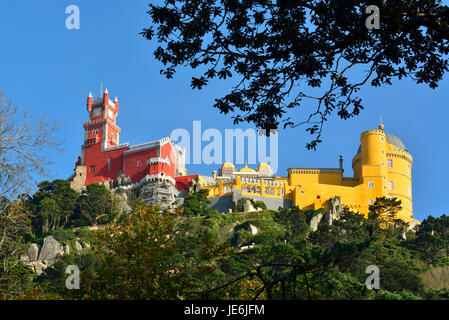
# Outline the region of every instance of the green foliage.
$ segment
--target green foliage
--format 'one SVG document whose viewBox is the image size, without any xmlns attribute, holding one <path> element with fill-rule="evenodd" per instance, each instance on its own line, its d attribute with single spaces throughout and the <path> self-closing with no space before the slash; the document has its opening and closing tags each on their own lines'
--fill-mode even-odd
<svg viewBox="0 0 449 320">
<path fill-rule="evenodd" d="M 84 222 L 82 225 L 90 225 L 105 224 L 112 221 L 117 217 L 118 213 L 110 191 L 103 185 L 99 184 L 91 184 L 87 186 L 85 191 L 83 191 L 78 200 L 77 212 L 78 214 L 76 218 Z"/>
<path fill-rule="evenodd" d="M 57 180 L 53 183 L 42 183 L 37 193 L 23 202 L 10 202 L 14 219 L 1 230 L 11 230 L 15 226 L 19 226 L 0 247 L 3 263 L 0 269 L 0 296 L 9 299 L 152 299 L 251 299 L 255 297 L 266 299 L 369 299 L 388 300 L 449 299 L 446 270 L 449 260 L 449 217 L 429 218 L 424 221 L 416 235 L 409 231 L 407 240 L 402 239 L 408 225 L 393 218 L 386 224 L 379 218 L 379 212 L 394 212 L 396 204 L 379 198 L 369 218 L 345 209 L 331 226 L 322 222 L 314 233 L 310 230 L 309 223 L 317 214 L 324 214 L 323 210 L 302 210 L 297 207 L 253 212 L 235 212 L 223 214 L 209 208 L 206 190 L 191 194 L 180 210 L 162 210 L 157 207 L 146 207 L 136 197 L 133 212 L 118 219 L 110 192 L 102 185 L 93 185 L 66 203 L 60 195 L 72 193 L 65 188 L 66 184 Z M 37 277 L 11 253 L 22 253 L 27 249 L 26 239 L 41 244 L 43 237 L 50 234 L 61 243 L 70 245 L 71 253 L 58 258 L 55 264 Z M 82 290 L 66 290 L 65 285 L 67 265 L 76 265 L 81 269 Z M 368 290 L 365 285 L 368 265 L 376 265 L 380 271 L 380 290 Z M 74 247 L 75 240 L 91 243 L 92 249 L 78 253 Z M 22 236 L 30 230 L 30 217 L 37 235 L 29 239 Z M 89 226 L 102 223 L 108 225 L 96 227 L 97 231 L 89 231 Z M 71 207 L 74 212 L 61 213 Z"/>
<path fill-rule="evenodd" d="M 29 267 L 24 265 L 22 262 L 18 262 L 14 257 L 7 257 L 0 265 L 0 300 L 9 300 L 14 299 L 20 296 L 30 287 L 33 276 L 33 272 Z"/>
<path fill-rule="evenodd" d="M 28 201 L 28 206 L 35 215 L 33 222 L 33 228 L 36 235 L 44 235 L 51 231 L 68 225 L 70 220 L 73 216 L 77 205 L 78 193 L 70 187 L 70 183 L 65 180 L 55 180 L 51 182 L 45 181 L 38 184 L 38 190 Z"/>
<path fill-rule="evenodd" d="M 208 194 L 208 190 L 202 189 L 197 192 L 194 192 L 189 195 L 185 197 L 183 207 L 183 214 L 187 216 L 205 216 L 210 214 L 214 211 L 207 205 L 211 203 L 207 198 Z"/>
</svg>

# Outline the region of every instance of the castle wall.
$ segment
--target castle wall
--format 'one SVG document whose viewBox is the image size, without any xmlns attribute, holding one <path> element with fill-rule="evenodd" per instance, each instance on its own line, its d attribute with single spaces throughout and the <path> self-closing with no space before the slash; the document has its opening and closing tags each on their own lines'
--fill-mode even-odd
<svg viewBox="0 0 449 320">
<path fill-rule="evenodd" d="M 150 158 L 154 158 L 158 157 L 158 149 L 160 149 L 156 146 L 151 148 L 141 150 L 133 152 L 127 152 L 124 156 L 124 168 L 123 173 L 131 179 L 132 183 L 136 183 L 140 181 L 145 177 L 147 168 L 147 162 Z"/>
<path fill-rule="evenodd" d="M 231 195 L 226 195 L 224 196 L 214 197 L 210 197 L 207 199 L 211 202 L 210 205 L 211 208 L 220 211 L 218 212 L 227 213 L 229 208 L 233 208 L 233 196 Z"/>
<path fill-rule="evenodd" d="M 93 183 L 101 183 L 110 180 L 114 180 L 122 169 L 123 165 L 123 154 L 129 147 L 114 149 L 107 151 L 101 151 L 101 142 L 93 145 L 86 145 L 84 148 L 84 164 L 86 168 L 86 178 L 85 185 Z M 108 163 L 111 158 L 111 162 L 110 169 Z M 96 169 L 92 173 L 92 166 Z"/>
</svg>

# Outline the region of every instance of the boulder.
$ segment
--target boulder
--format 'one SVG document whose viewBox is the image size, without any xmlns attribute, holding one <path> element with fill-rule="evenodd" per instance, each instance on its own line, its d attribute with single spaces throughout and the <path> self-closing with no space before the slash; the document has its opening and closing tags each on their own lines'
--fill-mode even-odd
<svg viewBox="0 0 449 320">
<path fill-rule="evenodd" d="M 242 251 L 253 248 L 255 245 L 255 243 L 250 244 L 252 245 L 244 246 L 240 247 L 240 251 Z"/>
<path fill-rule="evenodd" d="M 29 247 L 28 252 L 29 259 L 30 261 L 34 261 L 38 260 L 39 255 L 40 245 L 34 243 Z"/>
<path fill-rule="evenodd" d="M 117 190 L 116 189 L 115 196 L 115 197 L 117 201 L 117 207 L 118 211 L 122 214 L 127 214 L 131 212 L 132 210 L 133 209 L 129 206 L 128 201 L 127 193 L 125 192 L 117 192 Z"/>
<path fill-rule="evenodd" d="M 31 262 L 28 254 L 24 254 L 20 256 L 20 260 L 25 264 L 29 264 Z"/>
<path fill-rule="evenodd" d="M 411 230 L 412 231 L 416 232 L 419 228 L 419 224 L 417 220 L 412 220 L 414 221 L 409 222 L 406 230 L 407 232 Z"/>
<path fill-rule="evenodd" d="M 49 237 L 44 238 L 42 249 L 41 249 L 38 260 L 46 260 L 50 262 L 51 263 L 55 261 L 57 256 L 60 255 L 64 254 L 64 250 L 62 245 L 55 239 L 51 236 L 47 236 Z"/>
<path fill-rule="evenodd" d="M 312 231 L 316 231 L 318 229 L 318 225 L 322 219 L 324 214 L 320 213 L 311 218 L 310 223 L 310 227 Z"/>
<path fill-rule="evenodd" d="M 242 212 L 254 212 L 258 211 L 253 205 L 251 201 L 250 200 L 246 200 L 244 204 L 244 211 Z"/>
<path fill-rule="evenodd" d="M 84 250 L 84 248 L 89 249 L 91 248 L 89 247 L 91 247 L 89 243 L 82 241 L 80 242 L 83 248 Z"/>
<path fill-rule="evenodd" d="M 252 235 L 253 235 L 257 234 L 259 230 L 258 229 L 257 227 L 251 224 L 248 226 L 250 226 L 250 230 Z"/>
<path fill-rule="evenodd" d="M 81 245 L 77 240 L 75 243 L 75 247 L 78 253 L 82 251 L 82 249 L 83 249 Z"/>
<path fill-rule="evenodd" d="M 341 202 L 341 198 L 337 197 L 333 197 L 328 200 L 329 206 L 329 211 L 325 214 L 324 218 L 324 222 L 330 225 L 332 225 L 333 221 L 339 219 L 339 217 L 343 210 L 343 207 Z"/>
<path fill-rule="evenodd" d="M 34 271 L 37 275 L 41 275 L 44 269 L 45 270 L 48 266 L 41 261 L 33 261 L 29 264 L 33 267 Z"/>
</svg>

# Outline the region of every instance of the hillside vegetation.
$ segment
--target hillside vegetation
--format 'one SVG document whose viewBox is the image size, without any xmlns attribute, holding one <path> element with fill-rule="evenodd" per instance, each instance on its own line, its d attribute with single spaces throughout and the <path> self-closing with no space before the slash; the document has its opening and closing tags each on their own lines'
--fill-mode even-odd
<svg viewBox="0 0 449 320">
<path fill-rule="evenodd" d="M 204 191 L 190 195 L 180 209 L 163 210 L 158 207 L 146 207 L 132 191 L 118 190 L 111 192 L 99 185 L 90 185 L 81 195 L 72 190 L 66 180 L 43 181 L 34 195 L 21 198 L 8 206 L 8 218 L 0 217 L 0 228 L 8 228 L 10 236 L 0 244 L 0 298 L 5 299 L 447 299 L 449 295 L 449 218 L 445 215 L 425 219 L 417 232 L 407 231 L 407 225 L 394 217 L 400 204 L 397 200 L 377 199 L 368 218 L 345 209 L 331 225 L 321 222 L 315 232 L 310 229 L 310 220 L 322 211 L 305 211 L 295 208 L 221 214 L 207 206 L 207 197 Z M 38 276 L 20 258 L 32 243 L 42 245 L 43 239 L 51 235 L 62 244 L 70 247 L 69 253 L 59 255 L 56 261 Z M 74 264 L 80 268 L 80 289 L 66 289 L 66 267 Z M 372 264 L 380 269 L 380 288 L 375 290 L 368 289 L 365 282 L 369 274 L 365 271 Z M 75 241 L 89 243 L 90 250 L 76 250 Z M 122 210 L 128 205 L 133 210 Z"/>
</svg>

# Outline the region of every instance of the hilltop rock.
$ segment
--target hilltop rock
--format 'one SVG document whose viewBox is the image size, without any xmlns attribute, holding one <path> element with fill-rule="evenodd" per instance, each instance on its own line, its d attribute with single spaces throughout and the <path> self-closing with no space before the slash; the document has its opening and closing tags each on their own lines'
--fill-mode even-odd
<svg viewBox="0 0 449 320">
<path fill-rule="evenodd" d="M 320 213 L 316 215 L 310 220 L 310 227 L 312 231 L 316 231 L 318 229 L 318 225 L 322 219 L 323 217 L 323 213 Z"/>
<path fill-rule="evenodd" d="M 38 260 L 46 260 L 50 262 L 51 263 L 55 261 L 57 256 L 60 255 L 64 254 L 64 250 L 62 245 L 55 239 L 51 236 L 47 236 L 49 237 L 44 238 L 42 249 L 40 252 Z"/>
<path fill-rule="evenodd" d="M 417 220 L 412 220 L 414 221 L 409 222 L 406 230 L 407 232 L 410 231 L 414 231 L 414 232 L 418 231 L 419 227 L 419 224 Z"/>
<path fill-rule="evenodd" d="M 37 244 L 33 243 L 29 248 L 28 250 L 28 254 L 30 261 L 34 261 L 38 260 L 39 252 L 41 248 L 41 246 Z"/>
<path fill-rule="evenodd" d="M 117 201 L 117 208 L 121 215 L 122 214 L 127 214 L 131 212 L 132 210 L 128 203 L 128 197 L 126 192 L 121 192 L 117 191 L 120 189 L 116 189 L 118 190 L 115 190 L 114 195 Z"/>
<path fill-rule="evenodd" d="M 44 262 L 37 260 L 39 261 L 33 261 L 28 265 L 32 266 L 32 267 L 34 271 L 37 275 L 41 275 L 43 271 L 44 270 L 49 266 L 43 263 Z"/>
<path fill-rule="evenodd" d="M 78 253 L 80 253 L 82 250 L 83 249 L 81 244 L 79 243 L 81 242 L 76 241 L 75 243 L 75 247 Z"/>
<path fill-rule="evenodd" d="M 333 197 L 328 200 L 329 204 L 329 211 L 325 214 L 324 218 L 324 222 L 330 225 L 332 225 L 332 224 L 334 220 L 338 220 L 343 209 L 341 201 L 342 200 L 338 197 Z"/>
</svg>

